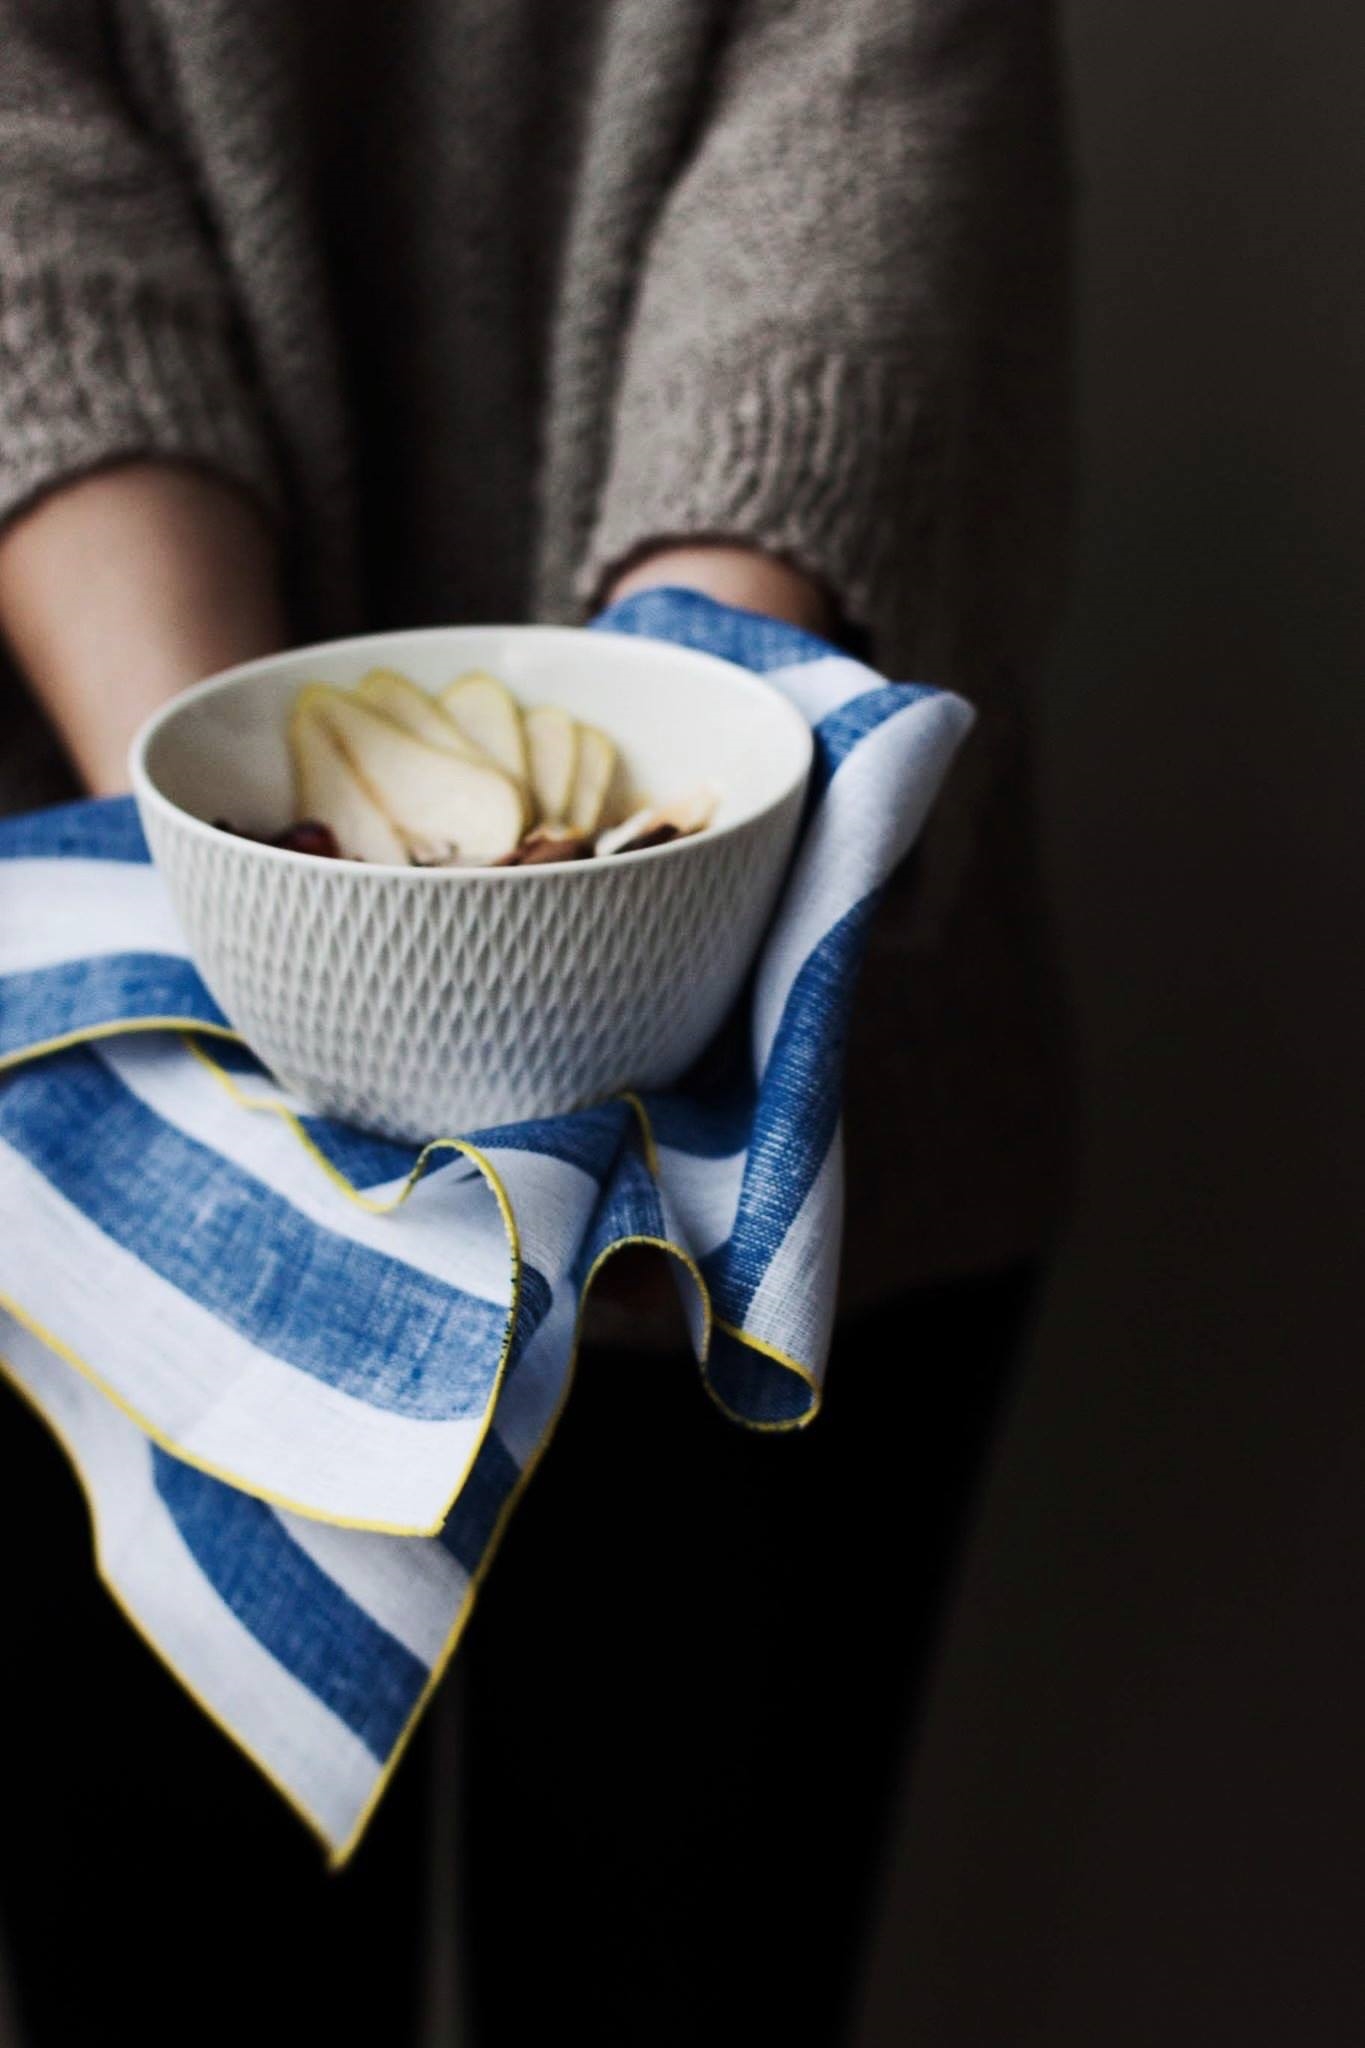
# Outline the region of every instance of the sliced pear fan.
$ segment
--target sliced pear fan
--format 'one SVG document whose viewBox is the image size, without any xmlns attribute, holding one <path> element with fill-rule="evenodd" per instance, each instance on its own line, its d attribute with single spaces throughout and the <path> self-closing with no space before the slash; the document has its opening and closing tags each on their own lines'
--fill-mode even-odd
<svg viewBox="0 0 1365 2048">
<path fill-rule="evenodd" d="M 520 708 L 509 690 L 497 678 L 475 670 L 459 678 L 440 693 L 439 703 L 463 734 L 509 775 L 526 783 L 530 778 L 527 749 Z"/>
<path fill-rule="evenodd" d="M 385 812 L 412 853 L 425 860 L 443 846 L 462 864 L 487 864 L 501 859 L 518 844 L 527 821 L 525 796 L 520 786 L 494 766 L 470 761 L 427 744 L 351 694 L 321 684 L 305 689 L 299 707 L 321 718 L 374 802 Z"/>
<path fill-rule="evenodd" d="M 319 681 L 297 693 L 289 730 L 299 816 L 327 824 L 345 856 L 377 863 L 448 866 L 524 865 L 625 851 L 701 831 L 712 821 L 718 792 L 705 783 L 665 804 L 648 803 L 617 824 L 629 800 L 619 750 L 606 732 L 578 722 L 558 704 L 541 704 L 524 712 L 503 682 L 481 671 L 468 672 L 434 698 L 396 670 L 374 669 L 349 691 Z"/>
<path fill-rule="evenodd" d="M 484 765 L 496 765 L 482 747 L 474 743 L 436 700 L 406 677 L 395 671 L 377 669 L 368 673 L 356 687 L 354 695 L 419 739 L 442 750 Z"/>
<path fill-rule="evenodd" d="M 567 821 L 575 832 L 592 836 L 602 824 L 617 763 L 617 750 L 613 742 L 597 728 L 579 723 L 578 728 L 578 752 Z"/>
<path fill-rule="evenodd" d="M 316 710 L 301 703 L 291 718 L 289 737 L 295 778 L 296 816 L 328 824 L 343 855 L 361 861 L 403 865 L 408 859 L 408 849 L 386 815 L 354 773 L 337 740 Z"/>
<path fill-rule="evenodd" d="M 575 777 L 578 752 L 578 729 L 568 713 L 554 705 L 541 705 L 528 710 L 525 717 L 532 794 L 540 823 L 562 824 L 567 822 Z"/>
</svg>

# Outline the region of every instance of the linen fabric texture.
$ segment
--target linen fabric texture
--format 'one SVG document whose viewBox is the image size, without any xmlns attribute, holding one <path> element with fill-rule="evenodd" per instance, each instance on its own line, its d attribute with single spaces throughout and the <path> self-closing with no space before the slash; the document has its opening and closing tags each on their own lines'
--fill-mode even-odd
<svg viewBox="0 0 1365 2048">
<path fill-rule="evenodd" d="M 822 640 L 684 592 L 658 592 L 611 609 L 603 626 L 685 640 L 758 670 L 811 721 L 817 756 L 801 834 L 772 923 L 730 1024 L 680 1085 L 531 1123 L 433 1137 L 425 1151 L 370 1137 L 291 1101 L 232 1034 L 187 957 L 128 798 L 63 805 L 0 822 L 0 1348 L 13 1380 L 62 1438 L 92 1503 L 100 1573 L 132 1621 L 342 1861 L 354 1846 L 461 1632 L 501 1534 L 569 1396 L 584 1293 L 614 1247 L 642 1240 L 671 1250 L 703 1388 L 742 1428 L 799 1430 L 816 1417 L 837 1296 L 844 1177 L 840 1103 L 845 1040 L 869 925 L 885 883 L 913 846 L 973 715 L 953 692 L 887 681 Z M 622 1456 L 648 1457 L 623 1415 Z"/>
</svg>

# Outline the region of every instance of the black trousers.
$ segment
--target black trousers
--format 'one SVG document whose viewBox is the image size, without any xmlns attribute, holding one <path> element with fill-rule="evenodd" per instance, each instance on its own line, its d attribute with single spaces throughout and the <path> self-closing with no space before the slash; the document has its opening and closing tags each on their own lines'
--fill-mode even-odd
<svg viewBox="0 0 1365 2048">
<path fill-rule="evenodd" d="M 584 1354 L 560 1428 L 507 1528 L 461 1645 L 466 1705 L 458 1791 L 461 1970 L 478 2048 L 532 2048 L 582 2024 L 596 2043 L 775 2042 L 833 2048 L 843 2040 L 870 1930 L 893 1796 L 975 1485 L 1029 1320 L 1037 1274 L 1025 1269 L 915 1293 L 838 1331 L 823 1412 L 803 1433 L 769 1437 L 740 1430 L 706 1399 L 690 1360 L 602 1351 Z M 351 1866 L 333 1878 L 295 1818 L 138 1641 L 94 1580 L 79 1493 L 41 1425 L 11 1397 L 0 1402 L 0 1558 L 7 1671 L 0 1697 L 0 1926 L 27 2048 L 253 2037 L 406 2048 L 416 2028 L 429 1858 L 430 1730 L 420 1730 Z"/>
</svg>

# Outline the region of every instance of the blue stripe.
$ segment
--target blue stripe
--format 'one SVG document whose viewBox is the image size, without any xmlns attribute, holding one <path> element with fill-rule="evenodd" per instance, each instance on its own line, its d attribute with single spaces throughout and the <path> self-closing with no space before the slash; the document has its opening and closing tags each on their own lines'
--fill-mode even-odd
<svg viewBox="0 0 1365 2048">
<path fill-rule="evenodd" d="M 714 1390 L 728 1408 L 752 1422 L 791 1422 L 807 1414 L 814 1400 L 810 1388 L 799 1376 L 768 1357 L 748 1347 L 722 1329 L 714 1329 L 706 1368 Z"/>
<path fill-rule="evenodd" d="M 848 911 L 811 952 L 791 988 L 760 1088 L 732 1236 L 702 1262 L 720 1316 L 739 1325 L 827 1156 L 838 1118 L 844 1047 L 855 979 L 879 892 L 875 890 Z"/>
<path fill-rule="evenodd" d="M 814 727 L 815 759 L 810 786 L 815 795 L 822 794 L 834 774 L 862 740 L 881 725 L 913 704 L 941 693 L 928 686 L 907 684 L 880 685 L 861 693 L 830 713 Z"/>
<path fill-rule="evenodd" d="M 618 1099 L 555 1117 L 487 1128 L 473 1133 L 469 1142 L 490 1150 L 516 1150 L 551 1157 L 577 1167 L 599 1182 L 609 1170 L 624 1137 L 634 1126 L 634 1112 L 627 1103 Z"/>
<path fill-rule="evenodd" d="M 481 1561 L 498 1518 L 520 1475 L 520 1470 L 493 1427 L 486 1434 L 474 1464 L 441 1531 L 440 1541 L 472 1576 Z M 528 1263 L 522 1267 L 517 1319 L 508 1374 L 514 1372 L 529 1343 L 551 1308 L 552 1290 L 544 1275 Z"/>
<path fill-rule="evenodd" d="M 297 1119 L 304 1131 L 331 1165 L 355 1188 L 361 1191 L 407 1179 L 422 1149 L 410 1143 L 391 1141 L 325 1116 L 303 1114 Z M 212 1063 L 242 1083 L 274 1080 L 263 1063 L 243 1042 L 216 1039 L 207 1051 Z M 448 1167 L 456 1155 L 439 1153 L 424 1170 L 425 1176 Z M 466 1177 L 477 1177 L 477 1169 L 470 1165 Z"/>
<path fill-rule="evenodd" d="M 467 1142 L 480 1149 L 513 1149 L 560 1159 L 597 1178 L 607 1171 L 631 1112 L 627 1104 L 615 1102 L 553 1118 L 501 1126 L 469 1133 Z M 378 1138 L 329 1117 L 305 1116 L 300 1120 L 321 1151 L 354 1187 L 363 1190 L 390 1184 L 411 1172 L 422 1147 Z M 470 1174 L 478 1170 L 453 1154 L 437 1155 L 425 1171 L 465 1164 Z"/>
<path fill-rule="evenodd" d="M 479 1415 L 486 1405 L 506 1323 L 505 1308 L 468 1295 L 402 1262 L 323 1229 L 261 1182 L 154 1114 L 90 1050 L 78 1049 L 21 1069 L 0 1084 L 0 1138 L 9 1143 L 103 1233 L 178 1290 L 261 1350 L 376 1408 L 413 1418 L 444 1419 Z"/>
<path fill-rule="evenodd" d="M 108 798 L 81 800 L 0 819 L 0 859 L 79 858 L 141 864 L 149 863 L 150 855 L 131 795 Z"/>
<path fill-rule="evenodd" d="M 356 1189 L 363 1191 L 402 1180 L 411 1172 L 422 1150 L 420 1146 L 392 1141 L 365 1132 L 328 1117 L 304 1115 L 298 1121 L 332 1166 Z M 427 1175 L 455 1164 L 467 1167 L 470 1175 L 478 1170 L 455 1154 L 437 1154 L 423 1171 Z"/>
<path fill-rule="evenodd" d="M 377 1760 L 384 1761 L 395 1744 L 428 1677 L 428 1667 L 379 1624 L 306 1554 L 267 1505 L 190 1467 L 154 1445 L 150 1446 L 156 1490 L 200 1571 L 222 1601 L 274 1660 L 354 1733 Z"/>
<path fill-rule="evenodd" d="M 0 978 L 0 1057 L 7 1057 L 59 1037 L 144 1018 L 171 1017 L 221 1026 L 226 1021 L 190 963 L 169 954 L 133 953 L 104 956 L 10 974 Z"/>
<path fill-rule="evenodd" d="M 471 1576 L 478 1570 L 492 1536 L 495 1525 L 520 1478 L 521 1471 L 493 1427 L 486 1433 L 474 1465 L 437 1539 Z"/>
<path fill-rule="evenodd" d="M 660 639 L 720 657 L 762 674 L 828 657 L 842 652 L 829 642 L 771 617 L 720 603 L 700 593 L 680 587 L 667 587 L 642 592 L 612 605 L 590 622 L 593 629 Z"/>
<path fill-rule="evenodd" d="M 642 1095 L 654 1138 L 659 1145 L 702 1158 L 731 1158 L 748 1144 L 756 1103 L 756 1094 L 752 1084 L 733 1091 L 722 1099 L 703 1101 L 664 1092 Z"/>
<path fill-rule="evenodd" d="M 637 1151 L 628 1148 L 620 1154 L 611 1176 L 601 1192 L 570 1272 L 572 1284 L 580 1289 L 600 1254 L 622 1239 L 637 1236 L 659 1237 L 664 1235 L 664 1218 L 657 1186 L 650 1171 Z"/>
<path fill-rule="evenodd" d="M 546 1277 L 530 1261 L 523 1261 L 520 1270 L 517 1315 L 509 1365 L 509 1375 L 523 1355 L 530 1341 L 545 1319 L 552 1304 L 552 1289 Z"/>
</svg>

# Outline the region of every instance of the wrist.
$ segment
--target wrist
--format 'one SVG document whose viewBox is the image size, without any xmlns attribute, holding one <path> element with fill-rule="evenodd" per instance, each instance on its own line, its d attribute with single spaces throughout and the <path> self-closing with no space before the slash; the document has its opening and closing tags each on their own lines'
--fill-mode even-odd
<svg viewBox="0 0 1365 2048">
<path fill-rule="evenodd" d="M 671 585 L 697 590 L 721 602 L 765 614 L 817 634 L 829 634 L 837 613 L 830 594 L 821 583 L 790 562 L 752 544 L 727 541 L 656 541 L 643 544 L 607 582 L 604 601 L 610 603 L 648 589 Z"/>
</svg>

